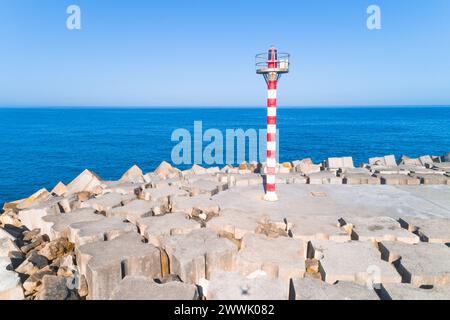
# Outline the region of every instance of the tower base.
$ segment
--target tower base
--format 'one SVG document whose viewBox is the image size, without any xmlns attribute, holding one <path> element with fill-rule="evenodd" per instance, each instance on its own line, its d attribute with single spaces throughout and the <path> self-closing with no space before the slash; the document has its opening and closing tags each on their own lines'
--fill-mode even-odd
<svg viewBox="0 0 450 320">
<path fill-rule="evenodd" d="M 264 197 L 264 199 L 265 201 L 274 202 L 278 201 L 278 197 L 276 193 L 277 192 L 267 192 Z"/>
</svg>

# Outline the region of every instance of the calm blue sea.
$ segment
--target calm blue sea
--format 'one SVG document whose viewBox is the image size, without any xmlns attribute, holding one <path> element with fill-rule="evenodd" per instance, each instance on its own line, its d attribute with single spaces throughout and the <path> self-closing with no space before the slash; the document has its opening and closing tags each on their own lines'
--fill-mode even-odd
<svg viewBox="0 0 450 320">
<path fill-rule="evenodd" d="M 73 108 L 53 109 L 7 109 L 0 109 L 0 203 L 26 197 L 42 187 L 50 189 L 60 180 L 67 183 L 87 167 L 106 179 L 117 179 L 129 167 L 136 164 L 146 171 L 153 170 L 162 160 L 170 160 L 171 151 L 175 143 L 171 142 L 171 132 L 178 128 L 186 128 L 192 132 L 194 121 L 202 120 L 204 129 L 217 128 L 225 132 L 226 128 L 265 129 L 266 108 L 240 109 L 214 109 L 210 108 L 176 109 L 80 109 Z M 418 156 L 425 154 L 440 155 L 450 151 L 450 107 L 416 107 L 412 108 L 342 108 L 280 109 L 278 119 L 280 134 L 280 161 L 310 157 L 318 162 L 330 156 L 353 156 L 355 163 L 366 161 L 369 157 L 388 154 Z"/>
</svg>

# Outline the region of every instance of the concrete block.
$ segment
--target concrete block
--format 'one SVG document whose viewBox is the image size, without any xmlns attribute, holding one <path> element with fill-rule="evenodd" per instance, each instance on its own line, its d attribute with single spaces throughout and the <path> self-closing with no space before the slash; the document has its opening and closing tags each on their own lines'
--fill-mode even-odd
<svg viewBox="0 0 450 320">
<path fill-rule="evenodd" d="M 335 173 L 327 171 L 321 171 L 323 172 L 312 173 L 308 175 L 308 183 L 311 184 L 315 185 L 320 184 L 342 184 L 342 179 L 341 177 L 337 177 Z"/>
<path fill-rule="evenodd" d="M 346 282 L 340 281 L 335 284 L 329 284 L 318 279 L 304 278 L 297 278 L 291 280 L 290 287 L 290 300 L 379 300 L 378 296 L 372 286 L 366 286 L 350 282 Z"/>
<path fill-rule="evenodd" d="M 215 231 L 219 234 L 230 234 L 234 239 L 241 240 L 246 234 L 255 233 L 263 233 L 267 230 L 277 234 L 286 234 L 287 227 L 285 222 L 281 219 L 277 221 L 272 220 L 269 216 L 256 212 L 242 211 L 234 209 L 228 209 L 221 211 L 219 216 L 214 218 L 207 222 L 207 227 Z"/>
<path fill-rule="evenodd" d="M 421 184 L 430 185 L 445 185 L 450 184 L 450 177 L 446 176 L 442 174 L 436 174 L 432 173 L 434 174 L 411 174 L 411 177 L 415 178 L 420 180 Z"/>
<path fill-rule="evenodd" d="M 382 285 L 380 292 L 380 296 L 382 300 L 450 300 L 450 287 L 446 286 L 435 286 L 431 288 L 423 288 L 415 287 L 409 284 L 405 284 L 388 284 Z"/>
<path fill-rule="evenodd" d="M 236 272 L 230 272 L 216 271 L 211 276 L 211 278 L 207 288 L 207 300 L 282 300 L 288 300 L 289 287 L 287 282 L 280 279 L 276 279 L 269 277 L 263 273 L 246 276 L 241 275 Z"/>
<path fill-rule="evenodd" d="M 355 185 L 366 184 L 373 185 L 377 185 L 381 184 L 380 178 L 371 176 L 370 174 L 365 174 L 355 173 L 357 174 L 351 173 L 340 174 L 343 180 L 343 184 Z"/>
<path fill-rule="evenodd" d="M 183 282 L 193 284 L 198 284 L 201 278 L 209 279 L 212 272 L 218 270 L 233 271 L 235 258 L 237 251 L 237 246 L 227 239 L 221 238 L 213 231 L 209 229 L 198 229 L 186 235 L 176 235 L 163 240 L 162 246 L 169 258 L 170 264 L 170 273 L 179 276 Z"/>
<path fill-rule="evenodd" d="M 426 242 L 435 243 L 441 243 L 443 244 L 450 243 L 450 219 L 446 218 L 437 218 L 423 219 L 411 217 L 400 218 L 400 222 L 404 228 L 419 235 L 422 241 Z"/>
<path fill-rule="evenodd" d="M 237 255 L 236 260 L 236 270 L 246 276 L 256 271 L 260 270 L 266 272 L 269 277 L 276 278 L 280 278 L 287 282 L 290 278 L 299 277 L 303 277 L 305 272 L 305 260 L 304 245 L 301 240 L 286 237 L 270 238 L 264 235 L 246 234 L 242 240 L 241 249 Z"/>
<path fill-rule="evenodd" d="M 344 243 L 339 243 L 330 241 L 312 240 L 308 256 L 318 259 L 320 263 L 319 268 L 323 280 L 330 284 L 340 281 L 347 281 L 362 284 L 373 283 L 371 284 L 384 283 L 401 283 L 401 278 L 394 267 L 389 263 L 381 259 L 381 256 L 375 245 L 370 242 L 351 241 Z"/>
<path fill-rule="evenodd" d="M 111 296 L 111 300 L 197 300 L 198 296 L 197 288 L 195 285 L 187 284 L 180 282 L 171 282 L 163 284 L 158 284 L 151 279 L 144 276 L 126 276 L 114 290 Z"/>
<path fill-rule="evenodd" d="M 24 297 L 22 286 L 18 274 L 14 272 L 7 269 L 11 262 L 9 258 L 0 256 L 0 300 L 22 300 Z"/>
<path fill-rule="evenodd" d="M 67 191 L 65 195 L 69 194 L 73 194 L 86 191 L 87 192 L 92 192 L 101 185 L 101 179 L 98 175 L 93 172 L 89 170 L 85 170 L 71 182 L 67 186 Z"/>
<path fill-rule="evenodd" d="M 310 160 L 312 159 L 305 159 L 295 166 L 296 173 L 297 172 L 306 175 L 312 174 L 313 173 L 317 173 L 321 171 L 321 165 L 315 164 Z"/>
<path fill-rule="evenodd" d="M 181 213 L 177 212 L 160 216 L 156 216 L 138 219 L 137 224 L 142 235 L 147 239 L 149 243 L 155 246 L 160 247 L 163 240 L 168 237 L 176 235 L 184 235 L 188 234 L 192 231 L 201 228 L 201 225 L 197 222 L 188 218 L 185 213 Z"/>
<path fill-rule="evenodd" d="M 326 167 L 326 168 L 331 169 L 350 168 L 354 168 L 353 160 L 352 157 L 343 157 L 339 158 L 333 157 L 335 158 L 328 158 L 326 162 L 325 161 Z"/>
<path fill-rule="evenodd" d="M 132 167 L 125 172 L 122 176 L 119 181 L 122 182 L 128 182 L 141 183 L 145 183 L 145 181 L 142 170 L 136 165 L 133 165 Z"/>
<path fill-rule="evenodd" d="M 157 188 L 147 189 L 143 190 L 142 195 L 144 199 L 144 200 L 151 201 L 161 201 L 166 203 L 169 204 L 169 199 L 176 196 L 188 196 L 189 194 L 187 191 L 183 190 L 178 187 L 174 186 L 167 186 L 169 187 Z"/>
<path fill-rule="evenodd" d="M 168 179 L 178 177 L 181 175 L 181 171 L 173 167 L 168 163 L 164 161 L 163 161 L 154 172 L 156 174 L 162 179 Z"/>
<path fill-rule="evenodd" d="M 413 245 L 406 244 L 398 242 L 382 242 L 378 245 L 384 259 L 394 264 L 401 275 L 404 283 L 410 283 L 415 286 L 432 285 L 450 285 L 450 251 L 448 247 L 443 244 L 423 243 L 423 242 Z"/>
<path fill-rule="evenodd" d="M 67 192 L 67 188 L 65 184 L 61 182 L 57 182 L 59 183 L 52 189 L 50 193 L 57 196 L 61 196 Z"/>
<path fill-rule="evenodd" d="M 432 159 L 429 155 L 425 155 L 427 156 L 423 156 L 419 157 L 419 160 L 422 166 L 425 166 L 427 164 L 432 164 L 434 163 Z"/>
<path fill-rule="evenodd" d="M 183 197 L 179 196 L 172 199 L 171 204 L 171 208 L 172 212 L 182 212 L 192 217 L 194 211 L 199 211 L 208 215 L 212 214 L 213 215 L 217 215 L 219 212 L 219 206 L 217 202 L 213 200 L 207 195 L 199 195 L 192 197 Z"/>
<path fill-rule="evenodd" d="M 192 182 L 188 185 L 186 186 L 186 190 L 188 190 L 190 195 L 192 196 L 196 196 L 202 194 L 204 194 L 210 196 L 216 195 L 220 191 L 219 189 L 218 182 L 204 179 L 200 180 L 198 180 L 194 182 Z"/>
<path fill-rule="evenodd" d="M 420 180 L 417 178 L 402 174 L 377 174 L 376 176 L 380 178 L 381 182 L 381 184 L 388 185 L 420 185 Z"/>
<path fill-rule="evenodd" d="M 104 216 L 95 213 L 95 210 L 91 208 L 87 208 L 83 209 L 79 209 L 67 214 L 62 214 L 56 215 L 46 216 L 42 218 L 44 223 L 42 224 L 41 233 L 43 234 L 47 234 L 51 241 L 61 237 L 68 238 L 69 236 L 69 226 L 74 223 L 81 222 L 97 221 L 104 219 Z"/>
<path fill-rule="evenodd" d="M 118 193 L 124 195 L 134 195 L 139 194 L 139 192 L 143 189 L 144 189 L 146 184 L 142 183 L 125 182 L 115 181 L 107 181 L 102 183 L 102 194 L 113 193 Z"/>
<path fill-rule="evenodd" d="M 107 216 L 112 217 L 120 217 L 126 219 L 131 222 L 135 224 L 139 218 L 142 218 L 154 215 L 155 207 L 158 212 L 160 209 L 164 210 L 165 204 L 164 202 L 157 202 L 142 200 L 134 200 L 121 207 L 114 208 L 109 213 L 108 211 Z"/>
<path fill-rule="evenodd" d="M 61 213 L 60 206 L 59 208 L 58 202 L 62 199 L 58 197 L 59 198 L 53 198 L 45 204 L 40 204 L 36 206 L 33 206 L 27 209 L 19 211 L 18 216 L 19 219 L 25 227 L 26 226 L 30 230 L 39 229 L 43 229 L 44 219 L 42 218 L 46 216 L 57 215 Z"/>
<path fill-rule="evenodd" d="M 86 244 L 76 249 L 77 264 L 80 269 L 80 273 L 85 276 L 88 286 L 88 299 L 99 300 L 109 299 L 114 289 L 120 284 L 121 280 L 127 276 L 140 276 L 157 277 L 161 275 L 161 266 L 160 253 L 159 249 L 149 244 L 142 243 L 142 237 L 137 234 L 131 233 L 127 233 L 116 238 L 110 241 L 105 241 Z"/>
<path fill-rule="evenodd" d="M 21 210 L 26 209 L 34 205 L 36 205 L 40 203 L 45 202 L 51 198 L 52 194 L 48 192 L 45 188 L 43 188 L 36 192 L 28 198 L 21 200 L 16 203 L 15 208 Z"/>
<path fill-rule="evenodd" d="M 344 217 L 341 221 L 344 227 L 352 236 L 352 240 L 367 241 L 398 241 L 411 244 L 418 243 L 420 240 L 418 236 L 404 229 L 402 229 L 400 223 L 396 220 L 390 217 L 358 217 Z"/>
<path fill-rule="evenodd" d="M 305 245 L 312 240 L 327 240 L 341 242 L 349 241 L 351 238 L 349 234 L 341 227 L 337 217 L 310 215 L 312 216 L 299 216 L 291 215 L 286 219 L 291 236 L 295 239 L 299 239 L 303 241 Z M 305 256 L 306 254 L 306 248 L 305 246 Z"/>
<path fill-rule="evenodd" d="M 411 174 L 439 174 L 435 170 L 429 169 L 422 166 L 412 165 L 399 165 L 398 167 L 400 170 L 407 171 Z M 441 174 L 443 175 L 444 173 L 442 172 Z"/>
<path fill-rule="evenodd" d="M 371 165 L 375 165 L 388 166 L 386 167 L 393 166 L 397 166 L 396 160 L 394 155 L 387 155 L 389 156 L 379 157 L 369 158 L 369 164 Z"/>
<path fill-rule="evenodd" d="M 69 240 L 77 247 L 81 246 L 85 244 L 92 243 L 99 241 L 109 241 L 114 239 L 121 235 L 132 232 L 137 233 L 137 227 L 130 223 L 124 222 L 122 218 L 107 218 L 95 221 L 72 223 L 69 228 Z"/>
<path fill-rule="evenodd" d="M 119 193 L 109 193 L 98 197 L 90 199 L 80 204 L 80 208 L 92 208 L 100 212 L 104 212 L 106 214 L 114 208 L 121 206 L 137 198 L 135 195 L 123 195 Z"/>
</svg>

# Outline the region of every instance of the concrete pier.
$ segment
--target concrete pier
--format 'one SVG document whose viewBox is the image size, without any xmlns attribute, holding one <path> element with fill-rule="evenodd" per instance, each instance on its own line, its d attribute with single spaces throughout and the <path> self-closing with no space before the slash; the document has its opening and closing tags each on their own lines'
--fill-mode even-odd
<svg viewBox="0 0 450 320">
<path fill-rule="evenodd" d="M 181 171 L 164 162 L 154 172 L 144 173 L 136 165 L 129 169 L 116 181 L 106 181 L 87 169 L 72 181 L 58 183 L 51 192 L 42 189 L 27 198 L 5 204 L 0 219 L 0 299 L 297 299 L 450 299 L 450 164 L 445 157 L 426 156 L 398 161 L 392 155 L 372 158 L 357 168 L 350 157 L 328 159 L 316 165 L 310 159 L 298 160 L 283 164 L 277 177 L 277 202 L 264 201 L 264 175 L 258 171 L 263 165 L 217 168 L 206 169 L 196 165 L 191 170 Z"/>
</svg>

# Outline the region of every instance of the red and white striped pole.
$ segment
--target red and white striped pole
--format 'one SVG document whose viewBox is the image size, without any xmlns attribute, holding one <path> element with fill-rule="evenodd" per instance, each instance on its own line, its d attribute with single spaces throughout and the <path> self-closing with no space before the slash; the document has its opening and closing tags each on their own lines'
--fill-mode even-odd
<svg viewBox="0 0 450 320">
<path fill-rule="evenodd" d="M 276 137 L 277 129 L 276 123 L 277 107 L 277 79 L 278 77 L 277 72 L 270 72 L 267 79 L 268 89 L 267 112 L 267 151 L 266 174 L 266 192 L 264 200 L 269 201 L 277 201 L 278 199 L 276 192 L 276 183 L 275 185 L 277 160 L 276 161 L 277 135 Z M 268 69 L 277 69 L 277 55 L 276 50 L 273 46 L 269 51 L 268 62 Z"/>
</svg>

